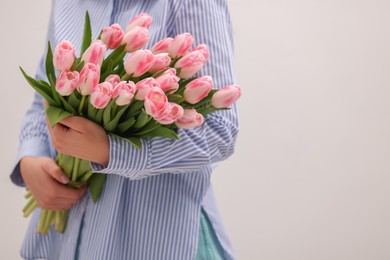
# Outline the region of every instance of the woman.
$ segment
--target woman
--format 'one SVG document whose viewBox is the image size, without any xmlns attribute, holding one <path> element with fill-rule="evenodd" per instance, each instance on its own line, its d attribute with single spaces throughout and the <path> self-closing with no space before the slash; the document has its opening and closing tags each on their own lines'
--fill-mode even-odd
<svg viewBox="0 0 390 260">
<path fill-rule="evenodd" d="M 210 178 L 214 163 L 225 159 L 233 153 L 235 139 L 238 131 L 238 125 L 235 107 L 227 111 L 221 111 L 208 115 L 203 126 L 191 130 L 179 129 L 180 140 L 173 141 L 165 138 L 144 139 L 141 150 L 135 149 L 130 143 L 106 134 L 100 126 L 80 117 L 67 118 L 48 132 L 41 98 L 35 94 L 35 99 L 24 120 L 20 136 L 20 145 L 18 157 L 20 168 L 16 167 L 11 177 L 16 184 L 25 185 L 30 189 L 41 207 L 55 210 L 71 208 L 67 227 L 64 234 L 59 234 L 51 230 L 47 236 L 34 234 L 39 217 L 39 210 L 34 211 L 21 252 L 22 257 L 26 259 L 187 259 L 233 259 L 232 249 L 223 227 L 213 194 Z M 118 23 L 125 28 L 128 21 L 139 13 L 146 12 L 155 19 L 149 30 L 151 38 L 149 47 L 159 40 L 185 32 L 191 33 L 195 38 L 195 44 L 205 43 L 210 49 L 210 60 L 200 73 L 213 76 L 215 89 L 234 83 L 233 60 L 233 49 L 230 19 L 226 0 L 71 0 L 53 0 L 48 37 L 53 46 L 66 39 L 80 49 L 85 11 L 90 11 L 93 38 L 97 37 L 101 28 L 113 23 Z M 53 159 L 56 153 L 53 144 L 56 149 L 67 154 L 90 160 L 93 171 L 108 174 L 107 180 L 99 201 L 95 205 L 86 189 L 74 190 L 64 186 L 68 181 Z M 43 58 L 36 77 L 44 77 Z"/>
</svg>

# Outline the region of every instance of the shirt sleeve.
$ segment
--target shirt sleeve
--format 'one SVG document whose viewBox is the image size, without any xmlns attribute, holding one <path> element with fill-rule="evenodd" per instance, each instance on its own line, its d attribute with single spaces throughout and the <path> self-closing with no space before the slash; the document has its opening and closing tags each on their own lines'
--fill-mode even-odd
<svg viewBox="0 0 390 260">
<path fill-rule="evenodd" d="M 138 150 L 125 140 L 117 137 L 109 136 L 110 146 L 110 159 L 107 167 L 91 162 L 92 169 L 96 172 L 121 175 L 133 179 L 138 179 L 163 173 L 182 173 L 193 172 L 208 165 L 228 158 L 234 151 L 235 140 L 238 133 L 238 124 L 236 108 L 234 104 L 231 109 L 217 112 L 207 115 L 202 126 L 192 129 L 178 129 L 179 140 L 173 140 L 165 138 L 148 138 L 142 140 L 142 147 Z M 226 0 L 189 0 L 183 2 L 178 9 L 171 28 L 171 36 L 186 32 L 191 33 L 195 39 L 195 45 L 204 43 L 209 47 L 210 59 L 198 75 L 212 75 L 214 83 L 214 88 L 218 88 L 235 83 L 233 63 L 233 41 L 230 18 Z"/>
<path fill-rule="evenodd" d="M 19 186 L 25 186 L 24 182 L 21 176 L 19 163 L 22 158 L 26 156 L 31 156 L 38 157 L 45 156 L 49 157 L 51 154 L 48 134 L 46 130 L 45 112 L 43 108 L 42 97 L 36 92 L 34 96 L 34 101 L 29 109 L 26 113 L 22 122 L 21 129 L 19 135 L 19 145 L 17 157 L 17 163 L 13 171 L 10 176 L 13 183 Z"/>
</svg>

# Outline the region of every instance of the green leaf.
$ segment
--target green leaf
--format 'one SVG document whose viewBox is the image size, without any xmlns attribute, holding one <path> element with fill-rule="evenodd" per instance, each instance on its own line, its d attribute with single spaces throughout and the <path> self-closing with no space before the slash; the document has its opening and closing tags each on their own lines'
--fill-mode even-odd
<svg viewBox="0 0 390 260">
<path fill-rule="evenodd" d="M 197 110 L 197 112 L 203 115 L 204 116 L 210 113 L 221 110 L 229 110 L 229 108 L 221 108 L 209 107 L 205 107 L 207 108 L 202 108 Z"/>
<path fill-rule="evenodd" d="M 92 40 L 92 33 L 91 28 L 90 17 L 88 11 L 87 11 L 85 16 L 84 31 L 82 45 L 80 57 L 81 57 L 86 50 L 91 44 Z"/>
<path fill-rule="evenodd" d="M 116 130 L 117 132 L 122 134 L 129 130 L 133 125 L 136 121 L 134 117 L 131 118 L 117 125 Z"/>
<path fill-rule="evenodd" d="M 141 140 L 139 139 L 141 138 L 133 137 L 128 137 L 127 139 L 135 148 L 139 150 L 141 148 L 142 144 Z"/>
<path fill-rule="evenodd" d="M 111 100 L 107 106 L 102 110 L 104 110 L 103 115 L 103 121 L 104 125 L 108 124 L 111 120 L 111 111 L 112 107 L 115 103 L 115 100 Z"/>
<path fill-rule="evenodd" d="M 27 75 L 25 71 L 20 67 L 19 67 L 24 77 L 27 81 L 43 98 L 47 100 L 49 104 L 54 106 L 59 104 L 53 99 L 51 91 L 47 86 L 42 84 L 42 83 L 37 81 L 33 78 Z"/>
<path fill-rule="evenodd" d="M 207 97 L 206 97 L 197 103 L 193 105 L 195 108 L 199 108 L 204 105 L 210 102 L 212 98 L 212 96 L 219 90 L 214 89 L 210 91 Z"/>
<path fill-rule="evenodd" d="M 144 127 L 135 133 L 136 135 L 140 135 L 145 134 L 156 129 L 157 128 L 162 126 L 159 123 L 153 119 L 151 119 Z"/>
<path fill-rule="evenodd" d="M 109 132 L 114 132 L 114 131 L 117 127 L 119 121 L 124 112 L 126 111 L 127 107 L 128 106 L 124 106 L 122 107 L 121 107 L 119 111 L 118 111 L 114 117 L 109 123 L 105 124 L 104 128 Z"/>
<path fill-rule="evenodd" d="M 88 103 L 88 108 L 87 112 L 88 118 L 96 123 L 97 123 L 97 109 L 94 107 L 93 106 L 91 102 L 89 101 L 85 102 Z"/>
<path fill-rule="evenodd" d="M 107 72 L 107 68 L 110 61 L 113 62 L 119 58 L 117 57 L 120 57 L 122 53 L 126 54 L 124 51 L 126 44 L 123 44 L 110 53 L 107 57 L 103 62 L 101 68 L 101 73 L 104 74 Z M 123 61 L 123 58 L 122 59 Z"/>
<path fill-rule="evenodd" d="M 63 109 L 49 105 L 46 109 L 46 114 L 50 123 L 51 127 L 55 126 L 54 125 L 62 120 L 67 117 L 71 116 L 73 115 L 68 112 L 63 110 Z"/>
<path fill-rule="evenodd" d="M 78 176 L 82 176 L 88 172 L 92 170 L 91 169 L 90 162 L 87 160 L 80 159 L 80 161 L 78 169 Z"/>
<path fill-rule="evenodd" d="M 183 96 L 182 95 L 174 94 L 170 94 L 172 95 L 168 95 L 168 100 L 169 102 L 173 102 L 179 104 L 184 101 L 183 98 Z"/>
<path fill-rule="evenodd" d="M 94 173 L 91 178 L 89 183 L 89 187 L 93 201 L 95 204 L 99 198 L 101 193 L 103 189 L 106 178 L 106 174 Z"/>
<path fill-rule="evenodd" d="M 148 137 L 164 137 L 174 139 L 179 139 L 178 135 L 172 130 L 162 126 L 146 133 L 142 134 L 135 134 L 135 135 L 143 138 Z"/>
<path fill-rule="evenodd" d="M 49 81 L 51 77 L 54 78 L 55 78 L 55 74 L 53 62 L 53 55 L 51 46 L 50 41 L 48 43 L 46 59 L 45 64 L 46 70 L 46 74 Z M 55 84 L 55 79 L 54 82 Z"/>
<path fill-rule="evenodd" d="M 130 118 L 134 116 L 135 113 L 141 111 L 142 107 L 144 106 L 144 102 L 141 100 L 134 100 L 131 104 L 128 112 L 127 113 L 126 118 Z"/>
<path fill-rule="evenodd" d="M 101 124 L 103 120 L 103 114 L 104 110 L 102 109 L 97 109 L 96 118 L 96 122 L 97 124 Z"/>
<path fill-rule="evenodd" d="M 81 100 L 79 100 L 76 96 L 75 92 L 74 92 L 69 96 L 68 101 L 69 105 L 71 105 L 74 109 L 76 111 L 78 110 Z"/>
<path fill-rule="evenodd" d="M 67 112 L 71 113 L 72 115 L 76 115 L 77 113 L 76 111 L 68 102 L 63 96 L 60 96 L 61 100 L 63 104 L 63 106 Z"/>
<path fill-rule="evenodd" d="M 57 159 L 57 163 L 62 169 L 66 175 L 66 176 L 70 177 L 72 173 L 73 169 L 73 166 L 75 157 L 74 157 L 67 155 L 62 154 L 58 154 Z"/>
<path fill-rule="evenodd" d="M 140 114 L 139 114 L 135 123 L 133 126 L 134 128 L 139 129 L 143 127 L 147 124 L 150 119 L 149 115 L 143 110 L 142 110 Z"/>
</svg>

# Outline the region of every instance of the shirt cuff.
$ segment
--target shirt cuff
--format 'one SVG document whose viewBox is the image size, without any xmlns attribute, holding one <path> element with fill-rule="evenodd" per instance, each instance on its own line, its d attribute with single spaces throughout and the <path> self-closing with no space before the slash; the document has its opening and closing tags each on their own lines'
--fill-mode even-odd
<svg viewBox="0 0 390 260">
<path fill-rule="evenodd" d="M 24 181 L 21 175 L 20 166 L 20 161 L 22 158 L 27 156 L 40 157 L 44 156 L 49 157 L 51 156 L 49 146 L 46 140 L 35 138 L 37 139 L 29 139 L 22 142 L 19 147 L 19 151 L 17 157 L 17 162 L 10 176 L 11 180 L 15 185 L 19 186 L 24 187 L 25 185 Z"/>
<path fill-rule="evenodd" d="M 138 149 L 126 139 L 122 138 L 116 136 L 108 135 L 109 139 L 110 149 L 109 162 L 107 167 L 97 163 L 91 162 L 91 167 L 94 173 L 116 174 L 132 179 L 139 179 L 143 177 L 147 171 L 149 164 L 149 159 L 151 155 L 150 145 L 148 139 L 141 139 L 142 144 L 140 149 Z"/>
</svg>

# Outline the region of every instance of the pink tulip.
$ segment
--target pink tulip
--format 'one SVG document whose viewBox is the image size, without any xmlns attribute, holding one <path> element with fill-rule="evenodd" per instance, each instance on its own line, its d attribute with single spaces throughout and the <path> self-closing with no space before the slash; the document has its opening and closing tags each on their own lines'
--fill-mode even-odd
<svg viewBox="0 0 390 260">
<path fill-rule="evenodd" d="M 184 100 L 191 104 L 196 104 L 207 96 L 211 90 L 213 86 L 213 82 L 211 77 L 209 76 L 204 76 L 196 79 L 187 84 L 183 94 Z"/>
<path fill-rule="evenodd" d="M 161 89 L 165 92 L 169 90 L 170 95 L 171 94 L 175 92 L 178 88 L 179 86 L 178 82 L 180 79 L 180 78 L 176 76 L 176 70 L 173 68 L 171 68 L 167 70 L 162 74 L 158 77 L 156 79 L 157 83 L 159 84 Z"/>
<path fill-rule="evenodd" d="M 201 44 L 197 46 L 191 50 L 191 52 L 196 51 L 201 51 L 201 52 L 206 60 L 210 59 L 209 58 L 209 51 L 207 45 L 203 44 Z"/>
<path fill-rule="evenodd" d="M 148 50 L 138 50 L 129 55 L 124 62 L 124 67 L 127 75 L 132 75 L 132 77 L 138 77 L 144 74 L 145 73 L 153 66 L 155 59 L 154 55 Z"/>
<path fill-rule="evenodd" d="M 241 95 L 241 90 L 239 86 L 237 85 L 231 85 L 224 87 L 216 92 L 213 96 L 210 104 L 216 108 L 224 108 L 228 107 L 235 102 L 236 102 Z"/>
<path fill-rule="evenodd" d="M 164 112 L 158 117 L 154 119 L 161 124 L 167 125 L 173 123 L 183 116 L 184 112 L 184 110 L 181 106 L 177 104 L 172 102 L 168 102 Z"/>
<path fill-rule="evenodd" d="M 204 119 L 203 115 L 198 113 L 196 110 L 197 109 L 185 109 L 184 112 L 183 116 L 176 121 L 177 128 L 178 127 L 187 129 L 196 127 L 202 125 L 204 121 Z"/>
<path fill-rule="evenodd" d="M 76 55 L 75 54 L 75 50 L 71 43 L 68 41 L 61 41 L 56 47 L 53 54 L 53 64 L 55 69 L 61 71 L 69 70 L 73 64 L 75 60 Z"/>
<path fill-rule="evenodd" d="M 96 40 L 88 47 L 82 56 L 81 60 L 84 61 L 85 65 L 87 63 L 92 63 L 101 66 L 107 49 L 107 46 L 100 40 Z"/>
<path fill-rule="evenodd" d="M 162 40 L 161 40 L 152 46 L 151 49 L 150 49 L 153 54 L 164 53 L 168 52 L 168 47 L 169 45 L 173 40 L 174 39 L 169 37 Z"/>
<path fill-rule="evenodd" d="M 112 93 L 112 97 L 113 99 L 117 97 L 116 101 L 115 101 L 118 106 L 122 106 L 125 105 L 130 104 L 131 100 L 133 99 L 136 88 L 135 84 L 131 81 L 127 82 L 126 81 L 122 81 L 115 85 Z"/>
<path fill-rule="evenodd" d="M 183 78 L 187 78 L 191 77 L 197 73 L 204 65 L 206 61 L 206 60 L 201 50 L 196 50 L 190 52 L 181 58 L 177 61 L 174 67 L 179 70 L 180 68 L 179 77 Z"/>
<path fill-rule="evenodd" d="M 121 26 L 118 24 L 116 23 L 112 25 L 103 29 L 101 36 L 101 41 L 110 49 L 114 49 L 118 47 L 121 43 L 123 38 L 124 32 L 123 33 Z"/>
<path fill-rule="evenodd" d="M 139 100 L 144 100 L 145 97 L 149 91 L 151 89 L 155 87 L 159 87 L 159 85 L 155 79 L 151 77 L 147 78 L 146 78 L 136 83 L 136 88 L 137 90 L 135 98 Z"/>
<path fill-rule="evenodd" d="M 91 103 L 94 107 L 98 109 L 102 109 L 106 107 L 111 100 L 112 98 L 112 89 L 113 91 L 112 85 L 108 82 L 103 82 L 94 87 L 93 92 L 92 91 L 90 98 Z"/>
<path fill-rule="evenodd" d="M 155 56 L 156 59 L 154 64 L 149 70 L 149 72 L 153 74 L 159 71 L 167 68 L 171 62 L 171 58 L 169 57 L 168 53 L 160 53 L 156 55 Z"/>
<path fill-rule="evenodd" d="M 94 87 L 99 83 L 100 75 L 100 68 L 99 66 L 92 63 L 86 63 L 80 73 L 80 77 L 77 89 L 81 94 L 82 95 L 90 95 L 92 92 Z"/>
<path fill-rule="evenodd" d="M 147 29 L 149 28 L 153 21 L 153 18 L 149 15 L 145 13 L 141 13 L 132 19 L 128 24 L 126 28 L 126 32 L 130 31 L 132 29 L 137 26 L 143 27 Z"/>
<path fill-rule="evenodd" d="M 61 73 L 57 79 L 56 84 L 56 91 L 62 96 L 68 96 L 73 93 L 79 81 L 79 73 L 76 71 L 63 71 Z"/>
<path fill-rule="evenodd" d="M 173 41 L 169 44 L 168 48 L 168 52 L 171 58 L 177 58 L 183 56 L 187 53 L 194 41 L 194 37 L 191 34 L 187 33 L 183 33 L 176 36 Z"/>
<path fill-rule="evenodd" d="M 110 75 L 105 79 L 105 83 L 106 82 L 112 83 L 111 84 L 114 88 L 121 80 L 119 76 L 120 75 L 113 74 L 111 75 Z"/>
<path fill-rule="evenodd" d="M 161 88 L 155 87 L 150 90 L 149 91 L 145 97 L 144 102 L 145 112 L 155 118 L 156 118 L 163 114 L 168 103 L 167 97 Z"/>
<path fill-rule="evenodd" d="M 149 40 L 149 38 L 148 29 L 143 27 L 137 26 L 136 26 L 129 31 L 125 34 L 122 40 L 122 44 L 126 44 L 125 51 L 128 52 L 132 52 L 140 49 L 146 45 Z"/>
</svg>

